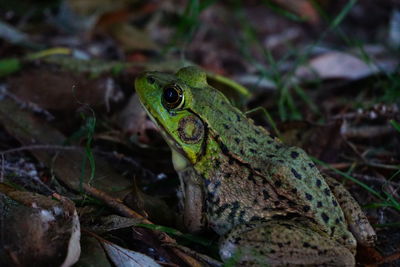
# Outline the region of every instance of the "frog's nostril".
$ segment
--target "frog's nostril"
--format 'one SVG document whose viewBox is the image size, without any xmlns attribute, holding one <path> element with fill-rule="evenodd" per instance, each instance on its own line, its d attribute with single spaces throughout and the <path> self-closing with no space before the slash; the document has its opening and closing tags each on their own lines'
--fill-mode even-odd
<svg viewBox="0 0 400 267">
<path fill-rule="evenodd" d="M 155 80 L 152 76 L 147 76 L 147 78 L 146 78 L 148 83 L 153 84 L 154 84 Z"/>
</svg>

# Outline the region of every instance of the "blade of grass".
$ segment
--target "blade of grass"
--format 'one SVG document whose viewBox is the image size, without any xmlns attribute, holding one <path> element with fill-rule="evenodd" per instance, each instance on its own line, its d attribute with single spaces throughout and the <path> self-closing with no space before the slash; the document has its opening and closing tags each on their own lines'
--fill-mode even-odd
<svg viewBox="0 0 400 267">
<path fill-rule="evenodd" d="M 273 11 L 278 14 L 291 20 L 297 22 L 303 22 L 307 21 L 306 18 L 301 17 L 289 11 L 270 1 L 266 0 L 264 0 L 263 3 L 267 6 Z"/>
<path fill-rule="evenodd" d="M 394 129 L 395 127 L 396 131 L 400 132 L 400 123 L 399 123 L 394 120 L 390 120 L 390 123 L 393 127 Z"/>
<path fill-rule="evenodd" d="M 357 184 L 381 200 L 382 200 L 382 203 L 377 203 L 371 204 L 377 207 L 391 207 L 399 211 L 400 211 L 400 202 L 399 202 L 390 194 L 386 192 L 383 192 L 385 196 L 384 196 L 366 184 L 353 177 L 347 173 L 341 171 L 333 167 L 328 164 L 313 157 L 311 157 L 312 160 L 318 164 L 327 168 L 331 170 L 345 178 Z"/>
<path fill-rule="evenodd" d="M 199 236 L 197 236 L 190 234 L 185 234 L 173 228 L 168 227 L 159 225 L 151 224 L 140 223 L 136 226 L 138 226 L 154 230 L 165 232 L 165 233 L 184 238 L 185 239 L 192 242 L 208 247 L 213 243 L 209 240 Z"/>
<path fill-rule="evenodd" d="M 332 30 L 339 26 L 344 19 L 348 14 L 353 6 L 357 3 L 357 0 L 350 0 L 344 7 L 341 11 L 335 18 L 332 22 L 330 26 L 330 30 Z"/>
</svg>

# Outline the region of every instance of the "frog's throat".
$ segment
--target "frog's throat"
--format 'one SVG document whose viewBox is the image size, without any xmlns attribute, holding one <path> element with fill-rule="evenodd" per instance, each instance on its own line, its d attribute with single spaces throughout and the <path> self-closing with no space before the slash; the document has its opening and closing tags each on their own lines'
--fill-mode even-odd
<svg viewBox="0 0 400 267">
<path fill-rule="evenodd" d="M 175 170 L 178 172 L 185 170 L 187 167 L 191 166 L 191 165 L 187 159 L 187 158 L 182 155 L 182 154 L 171 147 L 172 157 L 172 162 Z"/>
</svg>

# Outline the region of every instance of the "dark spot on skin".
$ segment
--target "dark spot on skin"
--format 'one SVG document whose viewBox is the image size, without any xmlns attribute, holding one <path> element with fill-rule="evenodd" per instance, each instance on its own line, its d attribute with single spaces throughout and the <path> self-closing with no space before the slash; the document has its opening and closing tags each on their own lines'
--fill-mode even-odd
<svg viewBox="0 0 400 267">
<path fill-rule="evenodd" d="M 325 188 L 324 191 L 325 195 L 329 196 L 330 195 L 330 191 L 329 188 Z"/>
<path fill-rule="evenodd" d="M 336 227 L 335 229 L 335 226 L 332 226 L 330 230 L 331 230 L 331 232 L 330 236 L 332 237 L 334 235 Z"/>
<path fill-rule="evenodd" d="M 306 205 L 304 206 L 303 207 L 303 211 L 306 212 L 307 212 L 311 209 L 310 206 Z"/>
<path fill-rule="evenodd" d="M 237 122 L 240 122 L 241 120 L 240 116 L 241 115 L 237 114 L 236 115 Z"/>
<path fill-rule="evenodd" d="M 225 124 L 223 124 L 223 127 L 227 130 L 230 128 L 229 125 Z"/>
<path fill-rule="evenodd" d="M 298 193 L 297 192 L 297 188 L 294 188 L 290 191 L 294 194 Z"/>
<path fill-rule="evenodd" d="M 304 248 L 307 248 L 311 246 L 308 242 L 304 242 L 303 245 Z"/>
<path fill-rule="evenodd" d="M 235 139 L 234 137 L 234 141 L 238 144 L 240 144 L 240 139 L 236 137 Z"/>
<path fill-rule="evenodd" d="M 216 210 L 215 209 L 215 213 L 219 218 L 223 212 L 230 206 L 229 204 L 225 203 Z"/>
<path fill-rule="evenodd" d="M 245 210 L 241 210 L 243 211 L 240 211 L 238 218 L 238 222 L 240 223 L 244 223 L 244 220 Z"/>
<path fill-rule="evenodd" d="M 278 199 L 282 201 L 286 200 L 286 197 L 280 195 L 279 194 Z"/>
<path fill-rule="evenodd" d="M 208 192 L 206 197 L 207 199 L 207 201 L 212 202 L 213 202 L 214 194 L 215 193 L 209 192 Z"/>
<path fill-rule="evenodd" d="M 154 84 L 155 83 L 155 79 L 151 76 L 148 76 L 146 79 L 149 84 Z"/>
<path fill-rule="evenodd" d="M 270 197 L 269 193 L 267 192 L 269 191 L 264 190 L 262 191 L 264 199 L 264 200 L 268 200 Z"/>
<path fill-rule="evenodd" d="M 337 204 L 336 199 L 335 201 L 333 198 L 332 203 L 335 207 L 338 206 L 338 202 Z"/>
<path fill-rule="evenodd" d="M 214 162 L 214 165 L 216 169 L 220 169 L 219 168 L 221 164 L 221 163 L 217 158 Z"/>
<path fill-rule="evenodd" d="M 212 207 L 215 205 L 204 205 L 207 206 L 207 212 L 210 214 L 214 213 L 213 212 Z"/>
<path fill-rule="evenodd" d="M 257 152 L 255 149 L 251 148 L 249 150 L 252 154 L 256 154 Z"/>
<path fill-rule="evenodd" d="M 298 152 L 294 151 L 291 152 L 291 156 L 294 160 L 295 159 L 299 156 Z"/>
<path fill-rule="evenodd" d="M 247 140 L 251 143 L 258 144 L 258 143 L 256 139 L 252 137 L 247 137 Z"/>
<path fill-rule="evenodd" d="M 320 201 L 317 202 L 317 207 L 320 208 L 323 206 L 322 202 Z"/>
<path fill-rule="evenodd" d="M 262 220 L 262 218 L 258 216 L 252 216 L 250 220 L 251 221 L 253 221 L 258 222 Z"/>
<path fill-rule="evenodd" d="M 224 174 L 225 179 L 226 178 L 230 178 L 231 177 L 231 173 L 228 172 Z"/>
<path fill-rule="evenodd" d="M 228 220 L 233 222 L 235 218 L 236 213 L 240 207 L 240 205 L 238 201 L 234 201 L 236 202 L 233 202 L 231 206 L 231 210 L 228 216 Z"/>
<path fill-rule="evenodd" d="M 298 179 L 302 179 L 301 175 L 295 170 L 296 169 L 291 168 L 291 171 L 294 176 Z"/>
<path fill-rule="evenodd" d="M 256 181 L 252 172 L 250 172 L 248 176 L 248 180 L 252 181 L 254 184 L 257 184 L 257 181 Z"/>
<path fill-rule="evenodd" d="M 312 163 L 310 163 L 308 164 L 310 168 L 314 168 L 316 166 Z"/>
<path fill-rule="evenodd" d="M 220 146 L 222 153 L 227 154 L 229 153 L 229 149 L 227 148 L 225 144 L 221 143 L 220 142 Z"/>
<path fill-rule="evenodd" d="M 321 187 L 322 183 L 320 179 L 317 179 L 316 182 L 317 187 Z"/>
<path fill-rule="evenodd" d="M 326 255 L 327 254 L 327 250 L 323 249 L 325 250 L 320 250 L 318 251 L 318 255 Z"/>
<path fill-rule="evenodd" d="M 321 216 L 325 223 L 328 223 L 329 219 L 329 217 L 326 213 L 322 212 L 324 213 L 321 213 Z"/>
<path fill-rule="evenodd" d="M 280 204 L 280 202 L 278 201 L 274 201 L 274 205 L 277 206 L 281 205 Z"/>
<path fill-rule="evenodd" d="M 276 144 L 275 147 L 277 150 L 280 150 L 283 146 L 279 144 Z"/>
<path fill-rule="evenodd" d="M 282 186 L 282 182 L 279 180 L 278 180 L 274 182 L 275 187 L 281 187 Z"/>
<path fill-rule="evenodd" d="M 242 239 L 240 237 L 236 237 L 233 242 L 233 243 L 238 244 Z"/>
<path fill-rule="evenodd" d="M 307 193 L 305 195 L 307 200 L 311 201 L 313 198 L 313 196 L 311 194 Z"/>
</svg>

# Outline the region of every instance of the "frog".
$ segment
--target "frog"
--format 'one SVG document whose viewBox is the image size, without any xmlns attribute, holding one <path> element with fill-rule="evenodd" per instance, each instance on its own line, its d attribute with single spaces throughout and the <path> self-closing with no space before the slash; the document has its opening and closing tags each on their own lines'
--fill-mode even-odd
<svg viewBox="0 0 400 267">
<path fill-rule="evenodd" d="M 288 146 L 262 126 L 257 125 L 240 110 L 233 105 L 225 95 L 208 84 L 206 73 L 197 67 L 189 66 L 179 70 L 174 74 L 151 71 L 138 75 L 135 80 L 135 89 L 141 103 L 150 118 L 156 125 L 171 150 L 173 165 L 180 178 L 182 195 L 184 224 L 190 232 L 198 232 L 209 227 L 220 236 L 219 253 L 222 260 L 246 266 L 324 265 L 333 266 L 354 266 L 357 244 L 370 247 L 374 245 L 377 235 L 357 202 L 341 183 L 330 177 L 323 175 L 303 149 L 293 146 Z"/>
</svg>

